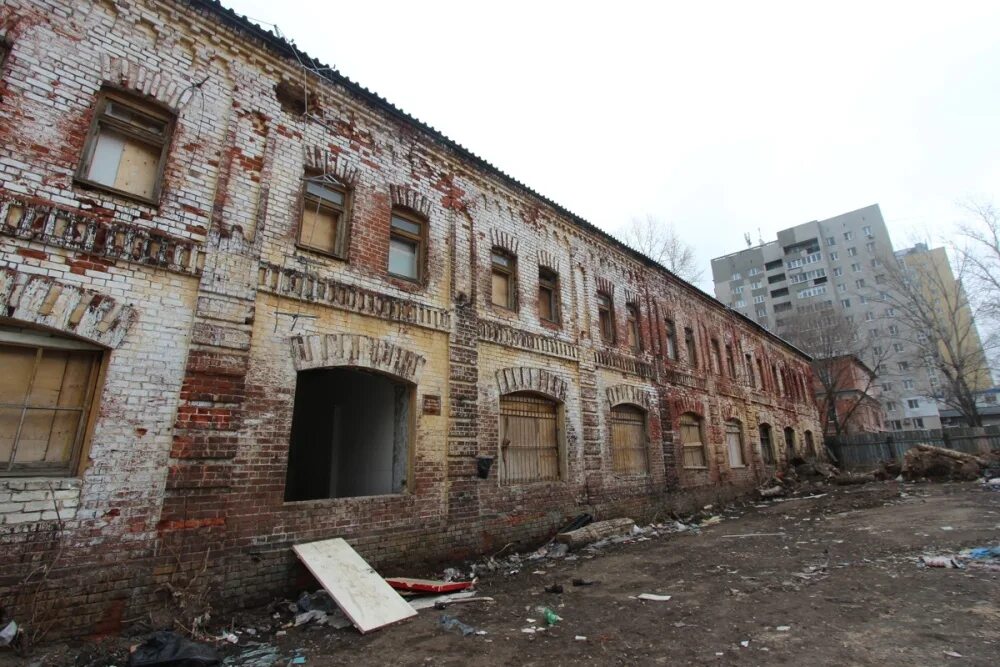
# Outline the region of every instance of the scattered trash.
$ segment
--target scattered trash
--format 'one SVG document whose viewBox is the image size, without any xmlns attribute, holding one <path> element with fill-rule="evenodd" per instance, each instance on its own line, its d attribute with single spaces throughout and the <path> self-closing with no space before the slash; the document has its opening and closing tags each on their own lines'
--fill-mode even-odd
<svg viewBox="0 0 1000 667">
<path fill-rule="evenodd" d="M 943 653 L 947 656 L 955 658 L 962 658 L 965 657 L 961 654 L 957 652 L 948 650 L 943 651 Z"/>
<path fill-rule="evenodd" d="M 535 628 L 531 627 L 527 628 L 523 628 L 520 632 L 527 634 L 533 634 L 536 632 Z"/>
<path fill-rule="evenodd" d="M 970 549 L 962 553 L 969 558 L 974 559 L 996 558 L 1000 558 L 1000 546 L 995 546 L 991 547 L 981 547 Z"/>
<path fill-rule="evenodd" d="M 781 632 L 785 632 L 790 631 L 791 627 L 786 625 L 776 626 L 776 631 Z"/>
<path fill-rule="evenodd" d="M 611 537 L 631 533 L 632 529 L 635 524 L 633 520 L 628 518 L 619 518 L 589 524 L 582 528 L 557 534 L 556 538 L 557 542 L 566 544 L 570 550 Z"/>
<path fill-rule="evenodd" d="M 391 577 L 384 579 L 392 588 L 398 590 L 422 592 L 445 593 L 453 592 L 466 589 L 472 587 L 475 582 L 468 581 L 464 582 L 459 582 L 450 580 L 444 581 L 438 581 L 423 579 L 400 577 Z"/>
<path fill-rule="evenodd" d="M 547 607 L 537 609 L 542 614 L 545 621 L 548 626 L 553 626 L 559 621 L 563 619 L 552 610 L 548 607 Z"/>
<path fill-rule="evenodd" d="M 0 632 L 0 647 L 10 646 L 14 641 L 17 636 L 19 631 L 18 624 L 12 619 Z"/>
<path fill-rule="evenodd" d="M 941 528 L 940 529 L 944 531 L 951 531 L 955 529 L 951 526 L 941 526 Z"/>
<path fill-rule="evenodd" d="M 587 641 L 587 637 L 582 635 L 576 635 L 574 639 L 577 641 Z"/>
<path fill-rule="evenodd" d="M 476 633 L 476 630 L 472 627 L 460 621 L 456 618 L 446 614 L 442 614 L 439 619 L 438 624 L 440 627 L 446 631 L 459 633 L 463 636 L 468 636 Z"/>
<path fill-rule="evenodd" d="M 644 593 L 636 596 L 638 600 L 655 601 L 669 601 L 672 596 L 668 595 L 652 594 L 648 593 Z"/>
<path fill-rule="evenodd" d="M 296 656 L 290 661 L 289 665 L 294 665 L 305 664 L 307 660 L 304 656 Z"/>
<path fill-rule="evenodd" d="M 750 641 L 748 640 L 742 640 L 741 639 L 740 644 L 743 648 L 747 648 L 749 645 Z"/>
<path fill-rule="evenodd" d="M 433 606 L 435 609 L 442 610 L 453 604 L 458 604 L 480 602 L 494 602 L 494 598 L 486 596 L 474 597 L 463 597 L 466 595 L 474 595 L 474 592 L 462 592 L 444 596 L 440 596 L 447 599 L 435 599 Z"/>
<path fill-rule="evenodd" d="M 960 569 L 964 566 L 953 557 L 945 556 L 930 557 L 928 556 L 922 556 L 918 559 L 924 566 L 934 568 L 943 568 Z"/>
<path fill-rule="evenodd" d="M 758 495 L 763 499 L 771 498 L 783 495 L 785 492 L 785 488 L 779 485 L 771 487 L 758 489 Z"/>
<path fill-rule="evenodd" d="M 774 533 L 755 533 L 735 534 L 723 535 L 720 537 L 727 538 L 738 538 L 761 537 L 784 536 L 787 534 L 783 532 L 776 532 Z"/>
<path fill-rule="evenodd" d="M 553 584 L 544 588 L 546 593 L 561 594 L 564 592 L 564 587 L 560 584 Z"/>
<path fill-rule="evenodd" d="M 277 647 L 270 645 L 255 645 L 238 654 L 227 657 L 222 664 L 227 667 L 272 667 L 278 663 L 280 659 Z"/>
<path fill-rule="evenodd" d="M 296 615 L 294 622 L 295 627 L 311 623 L 322 625 L 326 624 L 328 620 L 328 616 L 327 612 L 318 609 L 314 609 L 309 611 Z"/>
<path fill-rule="evenodd" d="M 233 644 L 237 644 L 239 641 L 239 637 L 233 633 L 228 632 L 224 632 L 219 639 L 226 641 Z"/>
<path fill-rule="evenodd" d="M 583 579 L 581 578 L 575 578 L 571 581 L 573 586 L 590 586 L 600 582 L 589 580 Z"/>
<path fill-rule="evenodd" d="M 174 667 L 179 664 L 188 667 L 204 667 L 221 664 L 219 658 L 214 649 L 206 645 L 191 641 L 172 631 L 159 631 L 154 633 L 131 653 L 127 663 L 129 667 Z"/>
<path fill-rule="evenodd" d="M 708 526 L 717 525 L 723 521 L 722 517 L 718 515 L 713 515 L 699 522 L 701 527 Z"/>
</svg>

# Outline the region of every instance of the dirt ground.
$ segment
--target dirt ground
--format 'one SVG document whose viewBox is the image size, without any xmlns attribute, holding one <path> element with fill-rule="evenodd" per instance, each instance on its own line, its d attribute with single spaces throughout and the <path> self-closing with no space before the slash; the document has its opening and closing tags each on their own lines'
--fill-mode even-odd
<svg viewBox="0 0 1000 667">
<path fill-rule="evenodd" d="M 723 522 L 708 527 L 646 538 L 564 558 L 523 562 L 515 574 L 511 566 L 480 577 L 478 591 L 496 601 L 455 605 L 444 611 L 426 609 L 412 620 L 361 636 L 353 628 L 293 627 L 276 636 L 280 623 L 269 608 L 244 612 L 235 619 L 241 643 L 222 647 L 228 665 L 267 665 L 254 661 L 254 642 L 261 642 L 279 658 L 272 664 L 283 667 L 299 656 L 307 666 L 358 665 L 623 665 L 646 664 L 699 665 L 876 665 L 997 665 L 1000 654 L 1000 571 L 981 566 L 958 569 L 925 568 L 917 560 L 921 554 L 954 554 L 965 548 L 1000 544 L 1000 493 L 983 491 L 976 483 L 931 484 L 876 483 L 853 487 L 823 487 L 821 496 L 752 504 L 719 511 Z M 0 665 L 125 665 L 122 638 L 103 645 L 83 644 L 42 647 L 27 659 L 0 658 Z M 450 614 L 485 634 L 462 636 L 439 628 L 440 615 Z M 563 619 L 551 627 L 526 634 L 523 629 L 545 627 L 539 606 L 551 608 Z M 644 601 L 633 598 L 642 593 L 671 595 L 669 601 Z M 544 588 L 558 582 L 565 593 L 547 593 Z M 593 580 L 593 586 L 573 586 L 573 579 Z"/>
</svg>

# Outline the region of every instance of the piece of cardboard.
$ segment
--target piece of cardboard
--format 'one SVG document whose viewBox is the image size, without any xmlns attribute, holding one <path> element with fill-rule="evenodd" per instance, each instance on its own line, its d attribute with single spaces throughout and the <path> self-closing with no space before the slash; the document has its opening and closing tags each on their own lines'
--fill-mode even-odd
<svg viewBox="0 0 1000 667">
<path fill-rule="evenodd" d="M 414 578 L 400 577 L 391 577 L 384 579 L 391 587 L 398 590 L 424 592 L 445 593 L 468 589 L 473 585 L 473 582 L 449 582 Z"/>
<path fill-rule="evenodd" d="M 374 571 L 346 541 L 340 538 L 336 538 L 292 546 L 295 553 L 362 634 L 416 615 L 416 611 Z"/>
</svg>

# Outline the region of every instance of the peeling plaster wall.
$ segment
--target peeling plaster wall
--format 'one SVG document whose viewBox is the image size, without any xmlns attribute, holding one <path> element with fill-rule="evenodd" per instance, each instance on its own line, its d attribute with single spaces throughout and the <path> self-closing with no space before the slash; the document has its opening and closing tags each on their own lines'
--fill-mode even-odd
<svg viewBox="0 0 1000 667">
<path fill-rule="evenodd" d="M 80 475 L 71 479 L 0 480 L 0 596 L 9 608 L 41 613 L 65 634 L 110 630 L 165 603 L 161 592 L 211 590 L 218 608 L 280 595 L 296 585 L 291 543 L 342 535 L 376 566 L 455 558 L 544 537 L 577 512 L 635 515 L 737 495 L 770 472 L 760 457 L 757 427 L 772 424 L 777 455 L 784 457 L 783 428 L 820 435 L 815 405 L 801 387 L 812 386 L 808 360 L 664 271 L 655 270 L 570 216 L 378 103 L 343 86 L 308 74 L 309 115 L 302 115 L 274 92 L 304 77 L 297 63 L 217 18 L 217 11 L 186 2 L 14 0 L 0 7 L 0 35 L 11 46 L 0 85 L 0 250 L 0 315 L 22 325 L 43 324 L 109 348 L 100 406 Z M 285 503 L 283 498 L 297 369 L 342 365 L 384 372 L 414 386 L 410 487 L 404 494 Z M 98 90 L 109 85 L 155 99 L 178 114 L 158 206 L 139 204 L 73 182 Z M 495 464 L 486 480 L 476 477 L 476 457 L 497 457 L 499 394 L 522 389 L 554 395 L 561 403 L 565 472 L 561 481 L 502 486 Z M 337 259 L 295 246 L 305 169 L 323 169 L 352 188 L 347 259 Z M 637 401 L 647 412 L 648 474 L 617 475 L 609 459 L 608 420 L 614 401 Z M 420 213 L 428 219 L 427 259 L 419 285 L 386 274 L 390 213 L 395 205 Z M 517 313 L 490 305 L 490 251 L 498 246 L 518 256 Z M 690 410 L 705 418 L 708 466 L 702 471 L 683 468 L 677 420 Z M 560 324 L 542 321 L 535 305 L 540 265 L 560 276 Z M 674 319 L 683 355 L 683 329 L 693 329 L 700 363 L 695 367 L 667 357 L 665 320 Z M 611 292 L 616 308 L 616 345 L 599 340 L 597 291 Z M 733 418 L 743 424 L 745 468 L 729 466 L 723 424 Z M 709 366 L 712 338 L 734 348 L 736 375 Z M 641 351 L 626 348 L 626 303 L 640 311 Z M 25 586 L 23 577 L 41 562 L 53 567 L 44 587 Z M 63 523 L 38 506 L 61 501 Z M 768 372 L 748 378 L 744 354 Z"/>
</svg>

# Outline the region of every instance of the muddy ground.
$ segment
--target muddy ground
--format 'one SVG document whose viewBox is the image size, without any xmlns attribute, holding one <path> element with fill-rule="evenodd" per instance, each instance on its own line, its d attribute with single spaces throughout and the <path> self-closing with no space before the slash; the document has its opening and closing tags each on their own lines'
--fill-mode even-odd
<svg viewBox="0 0 1000 667">
<path fill-rule="evenodd" d="M 916 560 L 922 554 L 953 554 L 964 548 L 1000 544 L 1000 493 L 983 491 L 975 483 L 933 484 L 872 483 L 861 487 L 823 487 L 822 496 L 753 504 L 718 511 L 724 520 L 713 526 L 609 546 L 594 554 L 582 552 L 575 558 L 524 562 L 514 575 L 510 566 L 480 578 L 478 591 L 496 602 L 458 604 L 445 611 L 426 609 L 414 619 L 362 636 L 352 629 L 293 627 L 276 636 L 288 613 L 275 620 L 272 609 L 251 610 L 237 615 L 233 628 L 241 631 L 239 644 L 221 646 L 229 665 L 254 665 L 249 649 L 258 641 L 276 649 L 281 667 L 297 656 L 308 666 L 347 665 L 628 665 L 641 664 L 782 665 L 995 665 L 1000 663 L 1000 571 L 985 568 L 941 569 L 923 567 Z M 91 643 L 41 647 L 29 658 L 0 657 L 0 665 L 124 665 L 123 648 L 136 641 L 119 638 L 97 645 Z M 444 612 L 487 634 L 463 637 L 440 629 L 437 622 Z M 553 627 L 527 634 L 523 629 L 545 626 L 539 606 L 551 607 L 563 619 Z M 632 597 L 642 593 L 671 595 L 670 601 L 641 601 Z M 554 582 L 565 586 L 562 594 L 544 592 Z M 599 582 L 589 586 L 572 586 L 573 578 Z"/>
</svg>

